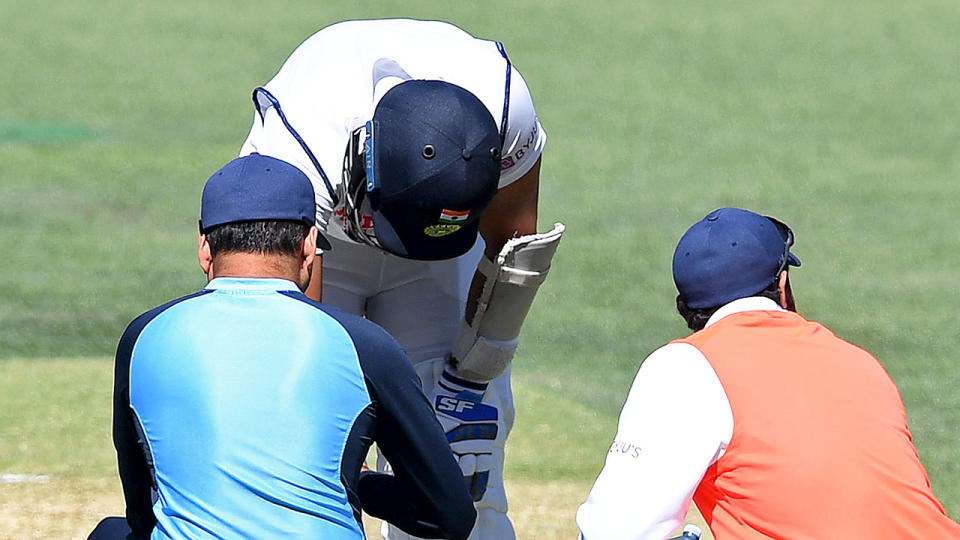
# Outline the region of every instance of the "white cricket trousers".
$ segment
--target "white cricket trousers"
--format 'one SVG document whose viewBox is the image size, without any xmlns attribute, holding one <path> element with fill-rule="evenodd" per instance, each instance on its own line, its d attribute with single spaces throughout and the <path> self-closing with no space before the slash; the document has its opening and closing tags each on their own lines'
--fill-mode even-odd
<svg viewBox="0 0 960 540">
<path fill-rule="evenodd" d="M 332 249 L 324 253 L 322 262 L 323 302 L 365 317 L 381 326 L 397 340 L 414 364 L 425 393 L 431 392 L 443 368 L 445 359 L 451 350 L 462 320 L 470 284 L 483 249 L 482 239 L 466 254 L 456 259 L 445 261 L 416 261 L 400 258 L 371 247 L 340 239 L 335 235 L 329 235 Z M 505 373 L 490 383 L 483 402 L 497 407 L 500 415 L 498 436 L 495 442 L 494 459 L 485 496 L 476 505 L 478 516 L 476 525 L 468 540 L 512 540 L 516 536 L 507 514 L 507 501 L 503 482 L 504 444 L 515 419 L 509 367 Z M 406 540 L 415 538 L 384 522 L 381 532 L 387 540 Z M 377 470 L 389 470 L 389 465 L 378 457 Z"/>
</svg>

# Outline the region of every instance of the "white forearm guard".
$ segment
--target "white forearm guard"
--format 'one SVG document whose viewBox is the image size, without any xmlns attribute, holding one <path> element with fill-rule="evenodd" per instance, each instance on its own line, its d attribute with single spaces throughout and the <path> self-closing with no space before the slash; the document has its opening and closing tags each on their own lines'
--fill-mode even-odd
<svg viewBox="0 0 960 540">
<path fill-rule="evenodd" d="M 551 262 L 565 228 L 563 224 L 557 222 L 550 232 L 522 236 L 507 241 L 494 262 L 482 256 L 477 269 L 486 277 L 474 314 L 468 314 L 462 325 L 452 353 L 457 375 L 468 380 L 483 382 L 491 380 L 502 374 L 513 358 L 521 327 L 540 285 L 545 279 L 549 271 Z"/>
</svg>

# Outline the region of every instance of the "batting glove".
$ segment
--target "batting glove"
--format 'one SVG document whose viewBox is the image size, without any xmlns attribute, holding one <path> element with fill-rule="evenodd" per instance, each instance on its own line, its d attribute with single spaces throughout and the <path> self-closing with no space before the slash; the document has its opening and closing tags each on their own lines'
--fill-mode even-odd
<svg viewBox="0 0 960 540">
<path fill-rule="evenodd" d="M 493 459 L 494 440 L 498 433 L 498 411 L 496 407 L 481 403 L 487 384 L 468 381 L 459 378 L 445 368 L 436 385 L 432 398 L 435 413 L 445 433 L 451 448 L 460 466 L 467 487 L 475 501 L 479 501 L 485 492 Z"/>
</svg>

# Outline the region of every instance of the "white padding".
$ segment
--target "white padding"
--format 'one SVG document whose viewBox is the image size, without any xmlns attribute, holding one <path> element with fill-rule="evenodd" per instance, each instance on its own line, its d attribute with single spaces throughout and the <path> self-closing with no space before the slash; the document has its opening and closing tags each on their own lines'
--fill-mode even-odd
<svg viewBox="0 0 960 540">
<path fill-rule="evenodd" d="M 463 323 L 453 350 L 458 375 L 470 380 L 482 382 L 495 378 L 506 369 L 513 357 L 521 327 L 539 287 L 546 278 L 554 255 L 565 228 L 563 224 L 557 222 L 550 232 L 523 236 L 507 241 L 494 262 L 482 257 L 478 269 L 486 279 L 474 313 L 468 315 L 469 324 Z"/>
<path fill-rule="evenodd" d="M 486 382 L 495 378 L 506 370 L 513 358 L 516 348 L 516 339 L 512 343 L 492 342 L 482 336 L 477 336 L 475 330 L 463 322 L 454 351 L 461 351 L 462 356 L 454 355 L 457 360 L 456 367 L 456 375 L 465 379 L 478 382 Z"/>
</svg>

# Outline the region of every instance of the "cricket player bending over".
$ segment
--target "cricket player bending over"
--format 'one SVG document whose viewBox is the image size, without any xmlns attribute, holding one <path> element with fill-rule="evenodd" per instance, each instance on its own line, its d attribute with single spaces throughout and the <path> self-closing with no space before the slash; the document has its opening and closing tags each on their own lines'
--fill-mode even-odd
<svg viewBox="0 0 960 540">
<path fill-rule="evenodd" d="M 835 336 L 829 329 L 796 314 L 787 268 L 801 263 L 790 251 L 794 234 L 781 222 L 744 210 L 724 207 L 692 226 L 680 240 L 672 260 L 678 309 L 694 333 L 654 351 L 640 367 L 621 414 L 618 431 L 587 501 L 577 510 L 577 522 L 585 540 L 663 539 L 678 528 L 693 499 L 717 539 L 923 539 L 960 537 L 960 526 L 949 518 L 934 495 L 911 438 L 899 392 L 878 361 L 867 352 Z"/>
<path fill-rule="evenodd" d="M 288 161 L 306 173 L 315 185 L 317 225 L 330 235 L 332 250 L 323 250 L 306 294 L 373 321 L 387 330 L 406 351 L 439 418 L 476 502 L 478 517 L 473 539 L 508 540 L 513 537 L 503 485 L 503 447 L 515 416 L 508 372 L 524 319 L 547 272 L 564 227 L 558 224 L 548 233 L 536 234 L 540 159 L 546 136 L 536 116 L 528 87 L 499 43 L 478 39 L 452 25 L 436 21 L 370 20 L 342 22 L 322 29 L 300 45 L 265 86 L 254 91 L 255 118 L 240 155 L 256 152 Z M 409 538 L 394 527 L 385 527 L 384 535 L 392 540 Z M 377 466 L 384 471 L 389 464 L 381 458 Z"/>
</svg>

